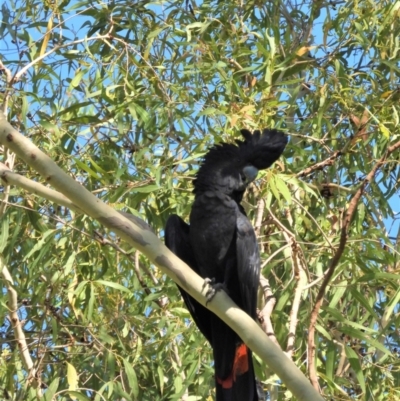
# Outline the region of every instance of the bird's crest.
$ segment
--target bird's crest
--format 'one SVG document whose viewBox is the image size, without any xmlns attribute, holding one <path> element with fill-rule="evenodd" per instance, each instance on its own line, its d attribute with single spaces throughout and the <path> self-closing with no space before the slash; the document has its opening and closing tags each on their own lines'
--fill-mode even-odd
<svg viewBox="0 0 400 401">
<path fill-rule="evenodd" d="M 288 136 L 281 131 L 264 129 L 262 133 L 257 129 L 252 135 L 251 132 L 245 129 L 244 128 L 241 132 L 245 140 L 243 141 L 237 140 L 236 142 L 239 146 L 241 158 L 245 164 L 250 164 L 254 166 L 259 170 L 265 169 L 271 166 L 281 155 L 288 141 Z"/>
</svg>

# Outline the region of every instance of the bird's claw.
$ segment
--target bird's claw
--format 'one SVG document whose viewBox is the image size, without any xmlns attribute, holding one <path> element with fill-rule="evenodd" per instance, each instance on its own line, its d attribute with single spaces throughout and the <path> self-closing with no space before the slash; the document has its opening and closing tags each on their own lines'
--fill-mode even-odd
<svg viewBox="0 0 400 401">
<path fill-rule="evenodd" d="M 209 278 L 205 278 L 204 281 L 202 289 L 203 289 L 207 286 L 210 285 L 211 287 L 214 283 L 215 285 L 215 278 L 211 279 Z"/>
<path fill-rule="evenodd" d="M 217 283 L 215 282 L 215 278 L 209 279 L 211 278 L 206 278 L 204 279 L 203 290 L 207 285 L 208 287 L 208 288 L 205 295 L 206 297 L 206 305 L 212 300 L 218 290 L 225 289 L 223 284 L 221 283 Z"/>
</svg>

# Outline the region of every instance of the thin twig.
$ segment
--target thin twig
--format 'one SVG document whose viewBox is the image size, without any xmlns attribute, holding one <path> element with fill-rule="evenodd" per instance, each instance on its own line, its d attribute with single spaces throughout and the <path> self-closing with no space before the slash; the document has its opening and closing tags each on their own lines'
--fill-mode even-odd
<svg viewBox="0 0 400 401">
<path fill-rule="evenodd" d="M 260 277 L 260 285 L 262 290 L 264 305 L 262 309 L 259 313 L 260 315 L 260 320 L 262 328 L 272 341 L 280 348 L 280 345 L 277 340 L 274 331 L 272 324 L 271 317 L 274 307 L 276 303 L 276 299 L 274 296 L 269 283 L 269 280 L 261 274 Z M 262 224 L 265 208 L 265 201 L 263 198 L 259 198 L 256 209 L 256 214 L 254 228 L 257 238 L 261 237 L 260 236 Z M 266 261 L 262 264 L 261 269 L 278 253 L 282 250 L 282 248 L 268 257 Z"/>
</svg>

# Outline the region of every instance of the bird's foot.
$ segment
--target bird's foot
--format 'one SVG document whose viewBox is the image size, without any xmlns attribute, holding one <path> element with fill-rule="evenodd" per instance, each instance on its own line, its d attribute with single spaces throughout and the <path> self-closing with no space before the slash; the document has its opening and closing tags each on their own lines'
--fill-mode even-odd
<svg viewBox="0 0 400 401">
<path fill-rule="evenodd" d="M 207 285 L 209 287 L 208 288 L 205 295 L 206 297 L 206 305 L 212 300 L 216 293 L 218 291 L 222 289 L 225 290 L 225 286 L 221 283 L 217 283 L 215 282 L 215 278 L 209 279 L 211 278 L 205 278 L 203 286 L 203 290 Z"/>
</svg>

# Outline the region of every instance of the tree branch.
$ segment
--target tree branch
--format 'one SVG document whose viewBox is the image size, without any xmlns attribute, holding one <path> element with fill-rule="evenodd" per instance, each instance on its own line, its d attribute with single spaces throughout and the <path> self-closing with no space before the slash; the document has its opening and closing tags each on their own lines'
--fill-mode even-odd
<svg viewBox="0 0 400 401">
<path fill-rule="evenodd" d="M 219 290 L 212 301 L 206 304 L 204 280 L 170 251 L 140 219 L 135 221 L 128 219 L 104 203 L 59 168 L 56 163 L 41 151 L 7 122 L 4 115 L 0 112 L 0 143 L 13 151 L 23 160 L 42 175 L 47 181 L 66 196 L 85 213 L 94 218 L 146 255 L 150 261 L 157 266 L 174 281 L 199 302 L 214 313 L 233 329 L 252 350 L 278 375 L 288 388 L 299 400 L 310 401 L 323 399 L 310 385 L 307 379 L 290 359 L 286 357 L 265 334 L 255 321 L 235 305 L 225 292 Z"/>
<path fill-rule="evenodd" d="M 33 194 L 35 194 L 79 213 L 84 213 L 77 206 L 61 193 L 48 188 L 41 184 L 18 174 L 9 169 L 7 166 L 0 162 L 0 178 L 6 186 L 11 184 L 21 188 Z"/>
</svg>

